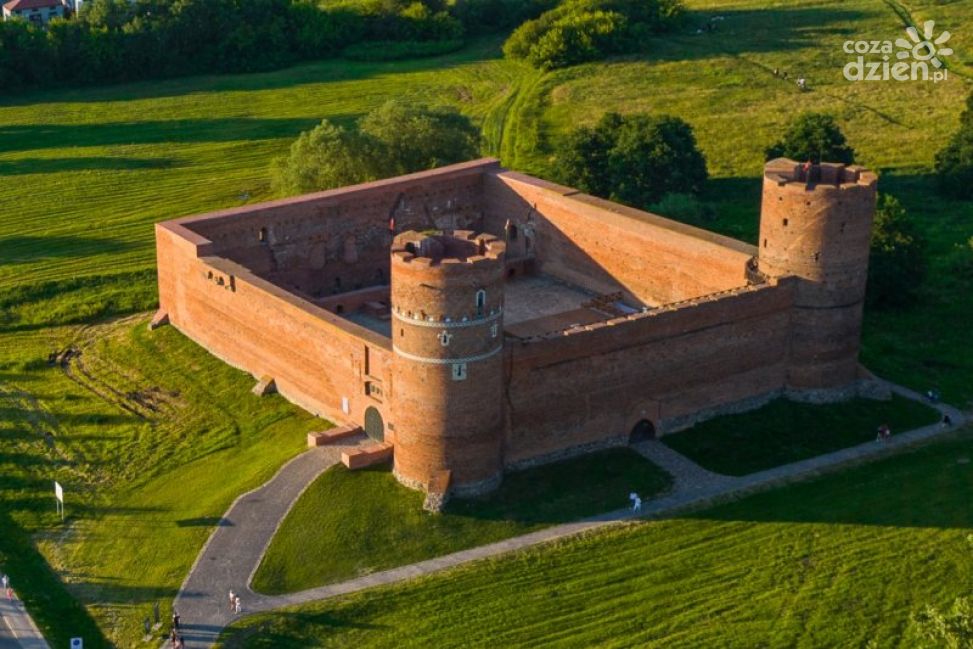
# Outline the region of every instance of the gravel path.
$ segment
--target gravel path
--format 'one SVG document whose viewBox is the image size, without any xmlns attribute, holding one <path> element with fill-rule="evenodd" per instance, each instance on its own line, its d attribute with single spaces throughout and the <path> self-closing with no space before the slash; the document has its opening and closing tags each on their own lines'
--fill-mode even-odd
<svg viewBox="0 0 973 649">
<path fill-rule="evenodd" d="M 285 606 L 320 600 L 399 582 L 611 525 L 638 517 L 657 517 L 726 500 L 788 482 L 805 479 L 846 466 L 886 455 L 951 431 L 939 423 L 893 436 L 887 443 L 870 442 L 741 477 L 730 477 L 708 471 L 656 440 L 635 445 L 634 449 L 671 474 L 675 480 L 672 489 L 664 495 L 644 502 L 641 512 L 622 509 L 572 523 L 553 526 L 540 531 L 330 585 L 280 596 L 266 596 L 252 592 L 248 585 L 273 534 L 294 502 L 315 477 L 339 460 L 342 446 L 316 448 L 291 461 L 266 485 L 236 500 L 203 550 L 174 603 L 182 616 L 186 646 L 194 649 L 212 646 L 221 629 L 235 617 L 229 611 L 227 597 L 230 587 L 242 595 L 244 614 L 273 610 Z M 954 430 L 968 421 L 963 412 L 944 404 L 936 404 L 941 413 L 951 415 Z M 910 390 L 889 384 L 894 392 L 919 401 L 922 396 Z"/>
</svg>

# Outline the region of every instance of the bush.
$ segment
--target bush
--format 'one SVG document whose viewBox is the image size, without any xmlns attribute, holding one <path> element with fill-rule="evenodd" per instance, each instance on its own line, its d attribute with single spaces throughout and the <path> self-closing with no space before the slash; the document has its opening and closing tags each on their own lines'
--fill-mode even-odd
<svg viewBox="0 0 973 649">
<path fill-rule="evenodd" d="M 275 159 L 270 167 L 272 184 L 277 194 L 286 195 L 333 188 L 422 170 L 471 159 L 478 155 L 480 134 L 467 118 L 450 108 L 434 108 L 391 101 L 360 119 L 355 129 L 345 129 L 326 120 L 310 131 L 302 133 L 291 146 L 288 155 Z"/>
<path fill-rule="evenodd" d="M 961 122 L 958 130 L 952 137 L 947 146 L 937 153 L 935 165 L 941 191 L 946 194 L 959 198 L 968 199 L 973 198 L 973 93 L 967 99 L 967 106 L 961 117 Z"/>
<path fill-rule="evenodd" d="M 833 116 L 821 113 L 806 112 L 800 115 L 791 122 L 781 140 L 765 150 L 767 160 L 783 157 L 799 161 L 810 161 L 814 163 L 829 162 L 852 164 L 854 160 L 854 151 L 848 144 Z"/>
<path fill-rule="evenodd" d="M 678 21 L 682 14 L 682 4 L 677 0 L 569 0 L 563 4 L 542 14 L 537 18 L 524 23 L 514 31 L 504 44 L 503 51 L 508 58 L 521 59 L 540 69 L 551 69 L 599 59 L 611 54 L 634 51 L 642 46 L 646 35 L 666 31 Z"/>
<path fill-rule="evenodd" d="M 869 305 L 880 308 L 901 308 L 914 302 L 918 294 L 918 289 L 925 275 L 926 267 L 925 253 L 926 243 L 918 229 L 898 200 L 891 195 L 883 194 L 879 198 L 872 234 L 866 299 Z"/>
<path fill-rule="evenodd" d="M 913 617 L 918 635 L 925 641 L 933 645 L 950 649 L 973 649 L 973 598 L 964 597 L 955 599 L 949 611 L 941 611 L 931 606 L 927 606 L 923 611 Z"/>
<path fill-rule="evenodd" d="M 396 101 L 390 101 L 366 115 L 359 123 L 361 133 L 380 143 L 381 154 L 384 160 L 382 175 L 391 176 L 419 171 L 475 158 L 479 154 L 480 132 L 468 119 L 453 108 L 433 108 Z"/>
<path fill-rule="evenodd" d="M 647 207 L 671 193 L 699 193 L 707 177 L 705 157 L 698 149 L 691 126 L 679 118 L 669 116 L 653 117 L 646 115 L 621 116 L 615 113 L 607 113 L 593 128 L 583 127 L 575 129 L 557 155 L 558 175 L 567 183 L 593 194 L 641 207 Z"/>
<path fill-rule="evenodd" d="M 316 128 L 301 134 L 291 146 L 287 156 L 276 159 L 272 164 L 272 185 L 278 193 L 286 195 L 331 188 L 373 180 L 379 176 L 381 163 L 376 144 L 356 131 L 347 130 L 324 119 Z"/>
</svg>

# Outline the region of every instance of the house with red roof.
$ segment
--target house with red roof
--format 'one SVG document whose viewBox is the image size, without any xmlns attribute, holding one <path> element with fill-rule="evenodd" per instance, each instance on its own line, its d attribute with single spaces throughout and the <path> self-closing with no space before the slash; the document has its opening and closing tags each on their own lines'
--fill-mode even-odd
<svg viewBox="0 0 973 649">
<path fill-rule="evenodd" d="M 38 25 L 45 25 L 52 19 L 58 17 L 64 17 L 68 8 L 63 0 L 10 0 L 3 5 L 2 13 L 5 21 L 17 18 L 27 20 Z"/>
</svg>

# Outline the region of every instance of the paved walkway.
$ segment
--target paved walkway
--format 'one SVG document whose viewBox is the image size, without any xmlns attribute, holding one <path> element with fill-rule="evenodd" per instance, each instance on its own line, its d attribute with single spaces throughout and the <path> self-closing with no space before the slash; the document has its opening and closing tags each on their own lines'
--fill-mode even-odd
<svg viewBox="0 0 973 649">
<path fill-rule="evenodd" d="M 11 601 L 6 599 L 5 595 L 0 594 L 0 645 L 0 649 L 51 649 L 36 626 L 20 600 L 16 598 Z"/>
<path fill-rule="evenodd" d="M 243 609 L 250 613 L 258 596 L 249 589 L 249 583 L 265 551 L 283 519 L 304 490 L 323 472 L 340 461 L 341 452 L 359 444 L 365 439 L 363 435 L 346 443 L 310 449 L 285 464 L 273 478 L 262 486 L 239 497 L 223 517 L 198 557 L 174 602 L 174 609 L 180 614 L 181 632 L 187 648 L 211 647 L 221 629 L 235 617 L 229 610 L 228 594 L 231 589 L 240 596 Z"/>
<path fill-rule="evenodd" d="M 184 618 L 186 647 L 208 648 L 231 618 L 226 601 L 228 590 L 248 584 L 243 599 L 244 613 L 269 611 L 286 606 L 320 600 L 410 579 L 640 517 L 661 516 L 726 500 L 783 483 L 804 479 L 923 442 L 950 430 L 939 423 L 893 436 L 887 443 L 871 442 L 741 477 L 731 477 L 709 472 L 656 440 L 634 445 L 634 449 L 673 475 L 673 488 L 663 496 L 644 502 L 640 513 L 620 509 L 577 522 L 553 526 L 540 531 L 330 585 L 280 596 L 259 595 L 249 589 L 249 581 L 278 525 L 306 485 L 337 459 L 338 449 L 316 449 L 297 457 L 265 486 L 240 498 L 226 515 L 227 525 L 217 529 L 198 559 L 174 604 Z M 940 412 L 951 416 L 954 430 L 968 421 L 963 412 L 944 404 L 936 404 Z M 920 394 L 889 384 L 894 392 L 921 401 Z"/>
</svg>

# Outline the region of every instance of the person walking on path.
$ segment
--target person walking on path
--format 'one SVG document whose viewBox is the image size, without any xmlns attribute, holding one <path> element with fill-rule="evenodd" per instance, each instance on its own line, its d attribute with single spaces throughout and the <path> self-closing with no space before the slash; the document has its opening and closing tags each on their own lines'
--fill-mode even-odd
<svg viewBox="0 0 973 649">
<path fill-rule="evenodd" d="M 235 607 L 235 594 L 231 588 L 229 591 L 229 609 L 231 613 L 234 611 Z"/>
<path fill-rule="evenodd" d="M 8 586 L 9 584 L 9 577 L 5 574 L 3 574 L 2 579 L 2 586 L 5 591 Z"/>
<path fill-rule="evenodd" d="M 242 610 L 241 600 L 240 600 L 239 596 L 236 596 L 234 600 L 234 613 L 236 614 L 240 614 Z"/>
<path fill-rule="evenodd" d="M 172 618 L 172 625 L 174 633 L 179 630 L 180 626 L 179 624 L 180 620 L 180 617 L 177 611 L 173 609 Z"/>
</svg>

